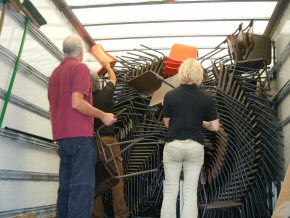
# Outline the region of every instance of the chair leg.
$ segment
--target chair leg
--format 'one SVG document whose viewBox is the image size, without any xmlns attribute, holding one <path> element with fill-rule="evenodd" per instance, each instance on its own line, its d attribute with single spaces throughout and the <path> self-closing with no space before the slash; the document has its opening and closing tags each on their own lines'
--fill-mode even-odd
<svg viewBox="0 0 290 218">
<path fill-rule="evenodd" d="M 244 218 L 243 214 L 242 209 L 241 207 L 238 207 L 240 218 Z"/>
</svg>

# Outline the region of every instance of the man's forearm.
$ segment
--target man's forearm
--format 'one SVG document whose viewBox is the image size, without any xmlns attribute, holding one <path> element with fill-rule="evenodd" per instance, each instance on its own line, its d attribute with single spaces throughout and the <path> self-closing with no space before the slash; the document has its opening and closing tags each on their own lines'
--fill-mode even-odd
<svg viewBox="0 0 290 218">
<path fill-rule="evenodd" d="M 84 99 L 81 100 L 77 103 L 79 104 L 76 104 L 73 108 L 77 110 L 81 113 L 85 115 L 90 116 L 96 118 L 102 119 L 104 115 L 104 112 L 94 107 Z"/>
<path fill-rule="evenodd" d="M 109 77 L 110 81 L 114 83 L 115 85 L 117 81 L 117 79 L 115 73 L 111 67 L 109 66 L 107 69 L 107 70 Z"/>
<path fill-rule="evenodd" d="M 115 73 L 111 67 L 109 62 L 105 61 L 101 63 L 103 64 L 103 65 L 107 71 L 107 72 L 109 76 L 109 80 L 114 83 L 114 85 L 116 84 L 117 80 Z"/>
</svg>

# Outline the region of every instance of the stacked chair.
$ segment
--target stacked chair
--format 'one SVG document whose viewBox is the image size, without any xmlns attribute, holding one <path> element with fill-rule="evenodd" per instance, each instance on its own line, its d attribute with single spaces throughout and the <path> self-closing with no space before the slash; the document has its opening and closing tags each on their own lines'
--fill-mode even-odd
<svg viewBox="0 0 290 218">
<path fill-rule="evenodd" d="M 282 177 L 283 164 L 281 134 L 278 129 L 278 120 L 274 105 L 268 92 L 271 88 L 266 65 L 271 63 L 271 56 L 270 41 L 267 37 L 251 34 L 250 27 L 243 29 L 241 24 L 236 32 L 228 37 L 223 43 L 229 45 L 229 54 L 227 58 L 223 56 L 212 62 L 212 66 L 205 70 L 209 78 L 202 84 L 215 97 L 222 128 L 214 138 L 207 132 L 209 142 L 206 143 L 205 180 L 203 190 L 199 193 L 200 201 L 200 213 L 205 217 L 271 217 L 273 192 L 279 188 Z M 245 37 L 253 37 L 248 45 Z M 220 52 L 220 47 L 215 50 Z M 213 152 L 212 145 L 216 148 Z M 209 58 L 211 54 L 204 58 Z"/>
<path fill-rule="evenodd" d="M 112 67 L 113 66 L 114 66 L 116 62 L 116 58 L 105 51 L 103 47 L 99 44 L 96 44 L 92 46 L 92 52 L 96 58 L 100 61 L 108 61 Z M 99 76 L 103 76 L 106 72 L 105 68 L 104 67 L 100 67 L 102 68 L 98 71 Z"/>
<path fill-rule="evenodd" d="M 221 124 L 220 130 L 215 133 L 204 130 L 205 142 L 205 161 L 202 172 L 198 192 L 199 217 L 218 218 L 244 218 L 271 217 L 273 209 L 273 197 L 279 190 L 283 172 L 283 150 L 282 137 L 277 116 L 277 103 L 288 94 L 288 85 L 275 97 L 271 96 L 271 79 L 268 75 L 268 66 L 271 62 L 271 45 L 268 37 L 253 34 L 253 21 L 245 28 L 241 25 L 213 50 L 198 59 L 202 64 L 209 63 L 204 70 L 204 80 L 200 87 L 212 96 L 215 101 Z M 167 130 L 162 122 L 163 114 L 162 100 L 165 93 L 179 84 L 175 79 L 177 75 L 163 75 L 164 67 L 174 63 L 172 59 L 178 60 L 177 56 L 167 57 L 160 52 L 141 44 L 142 49 L 137 49 L 125 56 L 117 57 L 117 62 L 114 68 L 118 78 L 114 100 L 114 113 L 122 111 L 116 124 L 117 137 L 120 142 L 133 141 L 135 144 L 122 152 L 126 175 L 137 174 L 125 178 L 125 188 L 126 198 L 132 217 L 160 217 L 160 210 L 163 197 L 163 185 L 164 175 L 162 161 L 165 134 Z M 104 195 L 106 213 L 108 217 L 113 217 L 111 195 L 108 190 Z M 120 145 L 125 148 L 125 144 Z"/>
<path fill-rule="evenodd" d="M 149 105 L 149 99 L 141 95 L 125 83 L 120 76 L 117 86 L 117 92 L 115 98 L 114 113 L 118 114 L 121 111 L 123 111 L 118 117 L 116 125 L 116 134 L 119 141 L 122 142 L 135 141 L 134 146 L 130 147 L 121 143 L 121 148 L 126 149 L 123 153 L 125 176 L 125 189 L 126 197 L 128 206 L 133 217 L 143 213 L 158 217 L 158 209 L 161 205 L 162 195 L 162 187 L 160 187 L 163 176 L 161 157 L 162 159 L 162 146 L 164 143 L 164 137 L 166 129 L 162 122 L 159 121 L 157 115 L 161 114 L 150 110 Z M 105 192 L 105 207 L 107 215 L 113 217 L 110 191 Z M 156 207 L 157 203 L 160 205 Z M 137 140 L 141 138 L 143 140 Z"/>
<path fill-rule="evenodd" d="M 164 69 L 164 77 L 167 78 L 176 75 L 178 72 L 179 67 L 183 61 L 187 59 L 188 58 L 197 58 L 198 56 L 198 49 L 195 47 L 187 45 L 180 44 L 176 43 L 171 48 L 170 53 L 165 62 Z"/>
</svg>

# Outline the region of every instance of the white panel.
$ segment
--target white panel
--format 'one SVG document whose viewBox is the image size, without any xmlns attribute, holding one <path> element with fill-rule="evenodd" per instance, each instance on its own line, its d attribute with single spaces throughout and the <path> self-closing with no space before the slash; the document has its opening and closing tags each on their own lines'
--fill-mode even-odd
<svg viewBox="0 0 290 218">
<path fill-rule="evenodd" d="M 49 119 L 43 117 L 31 112 L 18 107 L 12 104 L 8 104 L 7 110 L 4 119 L 4 123 L 3 121 L 2 127 L 7 127 L 29 133 L 46 138 L 51 139 L 52 139 L 52 136 L 51 123 Z"/>
<path fill-rule="evenodd" d="M 102 45 L 104 49 L 108 51 L 108 52 L 113 51 L 119 50 L 122 51 L 122 49 L 130 49 L 130 50 L 141 48 L 140 45 L 142 44 L 149 47 L 154 48 L 161 49 L 165 48 L 166 49 L 171 48 L 173 44 L 177 43 L 189 45 L 198 47 L 199 48 L 211 48 L 215 47 L 225 40 L 225 37 L 211 37 L 210 40 L 206 38 L 192 37 L 183 37 L 179 38 L 166 38 L 138 39 L 116 40 L 100 41 L 96 41 L 96 43 L 98 43 Z"/>
<path fill-rule="evenodd" d="M 62 45 L 63 39 L 67 36 L 71 34 L 76 33 L 75 29 L 72 26 L 66 19 L 65 17 L 60 10 L 58 10 L 52 1 L 36 0 L 31 0 L 31 1 L 37 9 L 47 22 L 47 24 L 40 27 L 40 29 L 60 50 L 62 50 Z"/>
<path fill-rule="evenodd" d="M 83 1 L 75 0 L 66 0 L 66 2 L 70 5 L 99 5 L 119 3 L 141 3 L 146 1 L 144 0 L 81 0 Z M 155 0 L 155 2 L 161 2 L 164 0 Z M 148 2 L 150 2 L 149 0 Z"/>
<path fill-rule="evenodd" d="M 275 82 L 275 91 L 278 92 L 290 79 L 290 75 L 289 71 L 290 67 L 290 57 L 288 54 L 288 56 L 284 63 L 281 67 L 277 78 Z M 290 124 L 288 123 L 283 129 L 283 134 L 284 152 L 284 156 L 285 160 L 284 165 L 284 169 L 287 169 L 287 167 L 290 162 L 290 133 L 289 135 L 290 129 Z M 278 113 L 280 121 L 282 121 L 286 119 L 286 118 L 290 116 L 290 95 L 287 95 L 280 104 L 278 108 Z M 277 33 L 276 34 L 277 38 L 276 45 L 277 57 L 279 58 L 281 54 L 289 43 L 290 41 L 290 34 L 278 34 L 281 32 Z M 285 24 L 285 20 L 284 18 L 284 22 Z M 288 15 L 289 17 L 289 14 L 285 14 Z"/>
<path fill-rule="evenodd" d="M 33 34 L 28 33 L 25 40 L 24 45 L 23 52 L 21 58 L 23 60 L 43 74 L 47 76 L 51 75 L 53 69 L 58 65 L 60 61 L 55 57 L 37 40 L 31 35 Z M 23 25 L 19 22 L 9 13 L 6 13 L 9 15 L 5 17 L 5 24 L 2 30 L 1 37 L 1 45 L 3 46 L 12 52 L 17 56 L 19 51 L 20 46 L 23 34 Z"/>
<path fill-rule="evenodd" d="M 74 9 L 73 11 L 82 23 L 94 23 L 115 22 L 120 23 L 128 21 L 134 21 L 167 20 L 176 20 L 193 19 L 197 20 L 204 19 L 217 19 L 244 18 L 248 19 L 255 18 L 269 18 L 277 2 L 218 2 L 216 3 L 205 3 L 171 4 L 149 5 L 132 6 L 112 7 L 91 8 L 81 9 Z"/>
<path fill-rule="evenodd" d="M 272 40 L 277 41 L 277 38 L 281 36 L 282 35 L 286 35 L 286 34 L 290 35 L 290 28 L 289 24 L 290 20 L 290 4 L 289 4 L 286 9 L 284 13 L 284 14 L 279 21 L 279 22 L 273 35 Z M 277 47 L 278 49 L 280 48 L 278 47 Z M 280 47 L 281 49 L 283 48 L 281 47 Z"/>
<path fill-rule="evenodd" d="M 199 58 L 207 54 L 213 50 L 214 49 L 198 49 Z M 127 55 L 129 53 L 125 51 L 123 52 L 109 52 L 110 55 L 117 56 Z M 170 47 L 169 49 L 159 50 L 157 50 L 163 54 L 163 55 L 168 56 L 170 52 Z M 218 52 L 218 57 L 228 54 L 228 50 L 226 49 L 219 53 Z M 160 55 L 154 51 L 150 50 L 146 50 L 143 52 L 153 53 L 151 54 Z M 135 54 L 146 55 L 141 52 L 135 51 L 128 51 Z M 139 46 L 138 49 L 144 49 L 143 47 Z"/>
<path fill-rule="evenodd" d="M 285 171 L 290 163 L 290 136 L 289 132 L 290 134 L 290 126 L 289 124 L 283 128 L 284 144 L 284 157 L 285 159 L 284 166 Z M 288 103 L 288 107 L 289 109 L 289 105 Z"/>
<path fill-rule="evenodd" d="M 1 37 L 1 45 L 7 48 L 10 48 L 10 51 L 17 55 L 19 50 L 20 45 L 23 33 L 23 25 L 16 21 L 16 19 L 11 15 L 10 10 L 7 10 L 6 15 L 4 20 L 4 24 L 2 28 Z"/>
<path fill-rule="evenodd" d="M 279 91 L 290 79 L 289 69 L 290 65 L 290 58 L 288 58 L 280 69 L 278 76 L 277 83 L 278 84 L 277 91 Z M 290 105 L 290 95 L 287 95 L 280 104 L 279 107 L 279 117 L 281 121 L 282 121 L 288 117 L 289 115 L 290 117 L 290 109 L 289 111 Z M 285 142 L 287 142 L 289 141 L 286 141 L 284 138 Z"/>
<path fill-rule="evenodd" d="M 290 34 L 286 35 L 288 34 L 280 34 L 278 38 L 275 43 L 276 47 L 276 58 L 279 58 L 284 51 L 287 45 L 289 44 L 290 40 Z"/>
<path fill-rule="evenodd" d="M 120 25 L 98 26 L 87 26 L 86 29 L 89 33 L 96 40 L 100 39 L 124 37 L 135 37 L 174 36 L 184 36 L 201 35 L 205 36 L 210 35 L 228 35 L 233 33 L 237 28 L 241 22 L 239 21 L 211 21 L 209 22 L 183 22 L 161 23 L 134 24 Z M 254 25 L 254 32 L 257 34 L 262 34 L 266 28 L 268 21 L 256 21 Z M 246 21 L 242 23 L 244 28 L 250 23 Z M 207 37 L 208 40 L 211 40 L 211 37 Z"/>
<path fill-rule="evenodd" d="M 0 211 L 4 211 L 8 210 L 17 209 L 27 208 L 40 206 L 56 204 L 58 184 L 58 182 L 49 182 L 23 181 L 25 182 L 19 181 L 0 181 Z"/>
<path fill-rule="evenodd" d="M 2 127 L 8 126 L 8 127 L 41 136 L 52 139 L 52 137 L 50 120 L 34 113 L 25 110 L 15 105 L 8 103 L 8 105 L 4 119 Z M 49 107 L 47 96 L 47 90 L 45 86 L 39 84 L 27 77 L 19 70 L 17 73 L 12 91 L 12 95 L 13 94 L 31 103 L 48 111 Z M 2 58 L 2 61 L 0 62 L 0 66 L 2 70 L 2 74 L 0 82 L 0 87 L 5 90 L 8 90 L 10 79 L 14 68 L 14 64 L 7 61 L 6 58 Z M 3 102 L 4 102 L 1 98 L 0 103 L 0 108 L 2 112 Z"/>
<path fill-rule="evenodd" d="M 281 32 L 281 34 L 290 34 L 290 18 L 285 24 L 282 29 Z"/>
<path fill-rule="evenodd" d="M 59 173 L 59 156 L 56 150 L 47 150 L 40 148 L 27 144 L 16 141 L 12 141 L 7 139 L 0 138 L 0 169 L 13 170 L 22 171 L 37 172 L 57 174 Z"/>
<path fill-rule="evenodd" d="M 43 109 L 48 111 L 49 109 L 49 104 L 47 96 L 47 87 L 41 85 L 36 83 L 36 82 L 27 77 L 19 71 L 18 73 L 19 73 L 16 77 L 13 90 L 13 94 L 18 96 L 39 107 L 43 108 Z"/>
<path fill-rule="evenodd" d="M 29 77 L 19 69 L 17 72 L 12 90 L 12 94 L 13 94 L 31 103 L 48 111 L 49 109 L 49 105 L 47 95 L 47 88 L 45 85 L 38 83 L 39 81 L 34 80 Z M 9 87 L 9 83 L 13 72 L 14 66 L 10 65 L 2 64 L 0 61 L 0 66 L 3 71 L 3 75 L 4 74 L 1 78 L 0 83 L 0 87 L 5 90 L 7 91 Z"/>
<path fill-rule="evenodd" d="M 55 57 L 48 51 L 36 41 L 33 39 L 28 35 L 27 39 L 26 40 L 25 45 L 21 59 L 33 67 L 46 76 L 50 76 L 53 70 L 60 62 L 56 57 Z"/>
<path fill-rule="evenodd" d="M 14 66 L 15 65 L 2 56 L 0 56 L 0 67 L 1 71 L 0 73 L 1 77 L 0 82 L 0 88 L 4 89 L 8 89 L 8 88 L 10 81 L 11 76 L 13 72 Z"/>
</svg>

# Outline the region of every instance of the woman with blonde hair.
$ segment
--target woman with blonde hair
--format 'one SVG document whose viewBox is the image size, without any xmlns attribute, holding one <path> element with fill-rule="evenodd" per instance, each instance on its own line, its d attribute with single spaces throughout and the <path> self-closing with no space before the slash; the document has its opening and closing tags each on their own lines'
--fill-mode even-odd
<svg viewBox="0 0 290 218">
<path fill-rule="evenodd" d="M 164 97 L 163 112 L 165 125 L 168 129 L 163 155 L 164 170 L 165 176 L 165 191 L 161 211 L 161 218 L 176 218 L 176 203 L 179 187 L 179 182 L 181 170 L 183 169 L 184 178 L 183 191 L 183 206 L 181 214 L 181 218 L 198 218 L 197 195 L 197 189 L 199 176 L 204 159 L 204 152 L 202 128 L 205 128 L 211 131 L 218 131 L 219 127 L 219 122 L 214 101 L 211 96 L 198 87 L 202 83 L 203 77 L 203 68 L 199 62 L 195 59 L 190 58 L 184 61 L 180 67 L 178 72 L 181 82 L 180 86 L 168 92 Z"/>
</svg>

